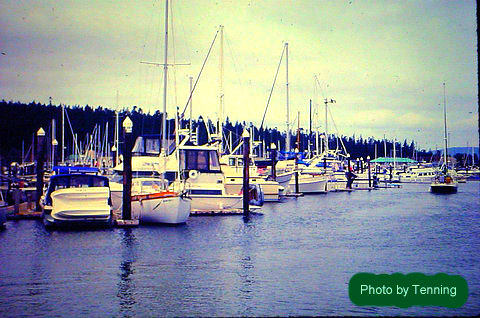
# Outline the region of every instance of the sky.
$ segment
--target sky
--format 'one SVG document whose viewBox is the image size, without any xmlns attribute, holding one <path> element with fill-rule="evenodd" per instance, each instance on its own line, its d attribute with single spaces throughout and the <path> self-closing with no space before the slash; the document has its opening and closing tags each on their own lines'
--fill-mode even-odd
<svg viewBox="0 0 480 318">
<path fill-rule="evenodd" d="M 172 115 L 177 105 L 183 111 L 189 96 L 189 76 L 195 83 L 220 24 L 224 26 L 223 49 L 223 68 L 224 114 L 231 120 L 260 124 L 284 46 L 288 42 L 289 115 L 291 127 L 298 127 L 297 116 L 300 111 L 300 126 L 309 129 L 309 102 L 313 104 L 314 129 L 325 131 L 325 98 L 336 100 L 329 107 L 329 132 L 347 135 L 417 141 L 418 147 L 429 149 L 441 148 L 443 144 L 443 82 L 445 86 L 450 146 L 478 145 L 478 75 L 476 1 L 405 1 L 237 0 L 170 1 L 168 63 L 179 64 L 168 68 L 167 95 L 167 112 Z M 135 105 L 145 112 L 163 110 L 163 67 L 140 62 L 164 63 L 165 1 L 0 1 L 0 99 L 27 102 L 35 100 L 46 104 L 51 96 L 53 104 L 104 106 L 114 109 L 131 108 Z M 216 120 L 219 115 L 221 47 L 220 34 L 216 39 L 193 94 L 193 115 Z M 286 130 L 286 59 L 284 55 L 265 119 L 265 126 Z"/>
</svg>

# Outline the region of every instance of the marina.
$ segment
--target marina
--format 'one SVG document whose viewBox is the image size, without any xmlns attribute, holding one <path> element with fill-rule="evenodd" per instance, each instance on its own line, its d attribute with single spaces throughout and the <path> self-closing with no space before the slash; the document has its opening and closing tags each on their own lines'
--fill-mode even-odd
<svg viewBox="0 0 480 318">
<path fill-rule="evenodd" d="M 318 196 L 306 196 L 279 204 L 273 203 L 263 206 L 261 215 L 253 215 L 248 223 L 244 223 L 242 216 L 191 217 L 186 224 L 179 227 L 142 226 L 129 229 L 116 228 L 85 231 L 47 231 L 40 220 L 7 221 L 6 230 L 0 232 L 2 265 L 0 269 L 0 312 L 3 317 L 15 317 L 20 315 L 55 316 L 87 315 L 132 316 L 279 316 L 300 315 L 475 315 L 480 309 L 480 277 L 477 269 L 480 243 L 478 233 L 480 226 L 478 218 L 480 182 L 469 182 L 459 187 L 459 191 L 454 197 L 428 193 L 429 184 L 408 184 L 398 189 L 328 193 L 318 202 Z M 416 307 L 405 309 L 390 307 L 357 307 L 350 302 L 346 290 L 349 278 L 357 272 L 416 272 L 434 274 L 438 272 L 459 273 L 468 281 L 470 297 L 462 308 Z"/>
<path fill-rule="evenodd" d="M 234 2 L 161 0 L 132 3 L 127 1 L 90 3 L 0 3 L 0 26 L 7 38 L 1 53 L 0 130 L 0 317 L 153 317 L 386 316 L 474 316 L 480 311 L 480 147 L 480 108 L 474 67 L 479 61 L 469 40 L 475 33 L 472 1 L 449 3 L 386 3 L 294 1 L 242 1 Z"/>
</svg>

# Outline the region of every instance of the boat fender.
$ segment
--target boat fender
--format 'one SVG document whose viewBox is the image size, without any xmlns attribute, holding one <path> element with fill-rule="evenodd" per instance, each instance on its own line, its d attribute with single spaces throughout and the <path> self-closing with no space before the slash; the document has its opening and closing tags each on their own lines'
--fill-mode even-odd
<svg viewBox="0 0 480 318">
<path fill-rule="evenodd" d="M 196 170 L 190 170 L 189 173 L 189 178 L 194 180 L 198 178 L 199 172 Z"/>
</svg>

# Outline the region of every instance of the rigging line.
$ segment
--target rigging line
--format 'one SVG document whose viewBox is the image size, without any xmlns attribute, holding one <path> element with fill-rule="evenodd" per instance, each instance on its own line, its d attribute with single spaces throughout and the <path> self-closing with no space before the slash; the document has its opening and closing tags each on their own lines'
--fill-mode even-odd
<svg viewBox="0 0 480 318">
<path fill-rule="evenodd" d="M 177 96 L 177 90 L 176 73 L 176 69 L 175 65 L 176 57 L 175 43 L 173 17 L 173 0 L 171 2 L 170 9 L 171 27 L 171 31 L 172 37 L 171 35 L 172 42 L 173 62 L 173 67 L 172 65 L 173 71 L 174 91 L 174 105 L 176 109 L 178 105 Z"/>
<path fill-rule="evenodd" d="M 72 135 L 74 141 L 77 149 L 78 151 L 78 145 L 77 140 L 73 131 L 73 127 L 72 126 L 69 118 L 68 113 L 65 108 L 65 114 L 67 118 L 69 125 Z"/>
<path fill-rule="evenodd" d="M 189 49 L 190 47 L 187 40 L 185 29 L 183 22 L 184 21 L 180 8 L 181 8 L 180 4 L 179 6 L 176 6 L 176 11 L 179 18 L 183 33 L 184 41 L 186 44 L 186 51 L 188 59 L 188 61 L 192 61 L 190 54 L 190 50 Z"/>
<path fill-rule="evenodd" d="M 180 118 L 183 118 L 185 112 L 188 106 L 199 80 L 207 61 L 212 49 L 218 35 L 219 31 L 218 29 L 211 44 L 206 57 L 203 63 L 199 73 L 197 77 L 194 85 L 184 108 L 181 115 L 180 114 Z"/>
<path fill-rule="evenodd" d="M 140 58 L 140 60 L 144 60 L 146 46 L 147 38 L 148 38 L 150 34 L 150 33 L 148 29 L 145 35 L 142 47 Z M 140 71 L 140 75 L 139 79 L 140 83 L 140 87 L 146 87 L 147 85 L 147 81 L 148 81 L 146 72 L 145 71 L 145 76 L 142 76 L 141 68 L 139 65 Z M 151 13 L 149 21 L 147 25 L 152 25 L 153 22 L 153 18 L 155 10 L 151 10 Z M 144 99 L 144 104 L 148 103 L 147 102 L 147 95 L 143 89 L 141 94 L 144 95 L 139 98 Z M 155 6 L 155 4 L 152 5 Z"/>
<path fill-rule="evenodd" d="M 242 96 L 243 98 L 243 95 L 246 95 L 245 92 L 248 92 L 249 95 L 252 96 L 251 91 L 245 89 L 245 88 L 242 81 L 241 80 L 240 73 L 237 67 L 238 62 L 237 61 L 236 57 L 232 49 L 229 38 L 228 39 L 227 34 L 224 30 L 224 36 L 226 40 L 227 44 L 228 47 L 232 56 L 232 58 L 234 66 L 241 89 L 244 94 L 243 93 Z"/>
<path fill-rule="evenodd" d="M 322 93 L 323 97 L 324 100 L 326 97 L 325 91 L 321 85 L 318 79 L 317 75 L 314 75 L 314 76 L 316 80 L 316 82 Z"/>
<path fill-rule="evenodd" d="M 338 137 L 340 134 L 332 115 L 331 110 L 332 109 L 328 108 L 328 111 L 330 115 L 330 117 L 337 133 L 337 137 L 336 135 L 337 141 L 337 149 L 338 147 L 338 138 L 340 141 L 342 146 L 345 153 L 348 153 L 342 139 Z"/>
<path fill-rule="evenodd" d="M 154 88 L 154 84 L 156 76 L 159 72 L 160 71 L 155 68 L 151 74 L 150 87 L 150 101 L 146 100 L 152 105 L 159 104 L 160 98 L 161 86 L 161 82 L 159 85 L 159 90 L 158 90 L 156 98 L 155 97 Z M 158 47 L 160 39 L 160 33 L 155 33 L 154 52 L 153 61 L 157 61 L 158 49 Z M 160 29 L 161 24 L 162 20 L 160 19 L 161 15 L 159 13 L 158 25 L 157 29 Z M 162 75 L 157 77 L 159 77 L 163 79 Z M 162 12 L 161 8 L 160 7 L 160 12 Z"/>
<path fill-rule="evenodd" d="M 260 127 L 260 130 L 263 126 L 263 125 L 267 110 L 272 96 L 276 81 L 284 54 L 285 50 L 285 46 L 284 45 L 282 52 L 278 66 L 276 72 L 270 93 L 268 98 L 267 103 L 262 120 Z"/>
</svg>

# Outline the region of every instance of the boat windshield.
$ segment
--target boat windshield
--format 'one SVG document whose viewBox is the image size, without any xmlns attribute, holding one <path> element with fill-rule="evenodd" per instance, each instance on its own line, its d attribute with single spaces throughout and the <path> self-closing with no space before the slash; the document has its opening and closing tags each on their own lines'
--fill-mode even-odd
<svg viewBox="0 0 480 318">
<path fill-rule="evenodd" d="M 136 154 L 149 155 L 159 155 L 160 153 L 160 139 L 157 137 L 155 137 L 140 136 L 136 139 L 134 147 L 132 148 L 132 153 Z"/>
<path fill-rule="evenodd" d="M 220 172 L 220 166 L 219 161 L 218 154 L 216 150 L 212 150 L 182 149 L 180 152 L 180 165 L 182 170 L 197 170 L 201 172 Z"/>
</svg>

